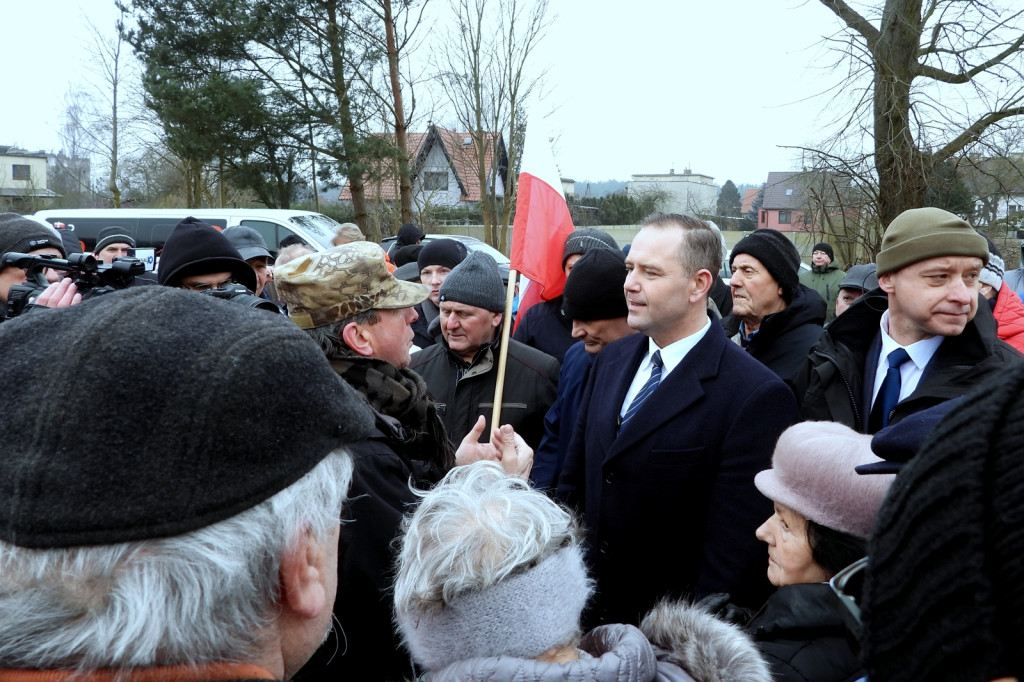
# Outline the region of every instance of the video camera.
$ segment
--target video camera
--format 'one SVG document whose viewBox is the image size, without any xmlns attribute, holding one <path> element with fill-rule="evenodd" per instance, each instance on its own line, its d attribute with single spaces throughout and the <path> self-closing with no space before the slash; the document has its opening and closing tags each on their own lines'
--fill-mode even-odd
<svg viewBox="0 0 1024 682">
<path fill-rule="evenodd" d="M 261 309 L 280 314 L 281 310 L 278 306 L 271 301 L 257 297 L 248 289 L 244 285 L 235 283 L 224 287 L 220 289 L 210 289 L 200 292 L 203 294 L 213 296 L 225 300 L 236 302 L 251 308 Z"/>
<path fill-rule="evenodd" d="M 145 264 L 136 258 L 118 258 L 109 264 L 102 263 L 90 254 L 73 254 L 65 260 L 52 255 L 38 255 L 10 252 L 0 257 L 0 270 L 7 267 L 25 268 L 27 275 L 25 283 L 10 287 L 8 298 L 8 318 L 16 317 L 50 285 L 43 274 L 46 269 L 60 270 L 71 278 L 84 298 L 100 295 L 129 287 L 136 276 L 145 273 Z"/>
</svg>

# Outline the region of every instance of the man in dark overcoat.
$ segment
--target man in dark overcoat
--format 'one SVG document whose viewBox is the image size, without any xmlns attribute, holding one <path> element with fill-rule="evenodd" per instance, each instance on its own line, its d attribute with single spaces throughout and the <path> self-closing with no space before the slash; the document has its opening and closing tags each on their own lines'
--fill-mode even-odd
<svg viewBox="0 0 1024 682">
<path fill-rule="evenodd" d="M 585 389 L 579 417 L 559 483 L 558 495 L 584 515 L 590 568 L 598 585 L 587 624 L 634 623 L 662 597 L 729 592 L 739 604 L 758 606 L 770 589 L 764 570 L 763 552 L 753 532 L 771 513 L 771 504 L 757 495 L 753 475 L 770 465 L 771 452 L 780 433 L 797 419 L 795 396 L 781 379 L 727 339 L 719 324 L 710 321 L 706 301 L 721 260 L 720 240 L 704 221 L 676 214 L 656 214 L 647 218 L 626 259 L 628 273 L 624 287 L 630 326 L 641 332 L 609 344 L 598 356 Z"/>
</svg>

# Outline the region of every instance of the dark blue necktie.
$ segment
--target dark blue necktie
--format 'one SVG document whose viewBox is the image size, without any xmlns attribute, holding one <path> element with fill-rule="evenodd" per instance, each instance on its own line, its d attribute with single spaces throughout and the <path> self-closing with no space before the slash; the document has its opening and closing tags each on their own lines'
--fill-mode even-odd
<svg viewBox="0 0 1024 682">
<path fill-rule="evenodd" d="M 660 382 L 662 363 L 659 350 L 652 355 L 652 368 L 649 378 L 640 391 L 633 399 L 621 421 L 620 426 L 630 419 L 639 409 L 643 403 L 658 386 Z"/>
<path fill-rule="evenodd" d="M 892 411 L 898 403 L 901 389 L 901 377 L 900 366 L 910 358 L 905 348 L 896 348 L 887 357 L 888 368 L 876 400 L 875 408 L 872 412 L 875 430 L 888 426 L 889 417 Z"/>
</svg>

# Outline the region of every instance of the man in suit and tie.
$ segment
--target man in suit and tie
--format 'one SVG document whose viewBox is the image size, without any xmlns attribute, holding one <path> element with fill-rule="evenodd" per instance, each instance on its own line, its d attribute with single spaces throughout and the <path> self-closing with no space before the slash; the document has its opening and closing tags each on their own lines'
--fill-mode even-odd
<svg viewBox="0 0 1024 682">
<path fill-rule="evenodd" d="M 559 496 L 583 514 L 587 531 L 588 563 L 598 586 L 587 625 L 612 622 L 634 623 L 661 598 L 728 592 L 739 605 L 758 606 L 768 592 L 763 547 L 759 547 L 753 531 L 772 513 L 771 504 L 756 492 L 753 475 L 770 466 L 771 452 L 780 433 L 797 419 L 797 406 L 792 392 L 777 376 L 727 339 L 720 326 L 708 318 L 707 297 L 721 263 L 720 239 L 704 221 L 676 214 L 654 214 L 646 219 L 626 259 L 628 274 L 624 286 L 630 326 L 640 332 L 609 344 L 598 357 L 591 372 L 558 489 Z"/>
</svg>

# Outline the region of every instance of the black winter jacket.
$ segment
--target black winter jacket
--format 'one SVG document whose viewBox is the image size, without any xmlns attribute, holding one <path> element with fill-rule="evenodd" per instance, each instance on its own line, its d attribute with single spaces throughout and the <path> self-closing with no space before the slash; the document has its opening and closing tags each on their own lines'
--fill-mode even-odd
<svg viewBox="0 0 1024 682">
<path fill-rule="evenodd" d="M 740 320 L 731 314 L 721 321 L 727 335 L 746 349 L 749 354 L 774 372 L 785 381 L 792 382 L 805 363 L 807 354 L 820 338 L 826 314 L 825 301 L 815 291 L 804 285 L 799 285 L 792 300 L 784 310 L 765 316 L 758 330 L 749 342 L 742 338 L 739 329 Z"/>
<path fill-rule="evenodd" d="M 771 668 L 775 682 L 852 682 L 863 676 L 859 658 L 859 647 L 855 638 L 847 631 L 841 616 L 841 605 L 827 583 L 808 583 L 780 587 L 747 626 L 747 631 L 754 639 Z"/>
<path fill-rule="evenodd" d="M 532 306 L 524 313 L 516 328 L 513 338 L 517 341 L 549 355 L 561 362 L 567 350 L 576 340 L 572 335 L 572 320 L 561 313 L 563 297 L 559 296 L 549 301 L 543 301 Z"/>
<path fill-rule="evenodd" d="M 811 351 L 793 385 L 800 407 L 801 421 L 835 421 L 867 434 L 874 372 L 878 360 L 870 355 L 879 352 L 880 318 L 888 306 L 888 296 L 880 289 L 875 289 L 856 301 L 827 328 Z M 1003 371 L 1024 358 L 1010 346 L 997 338 L 995 321 L 987 304 L 979 304 L 976 315 L 959 336 L 945 338 L 927 367 L 915 391 L 897 404 L 889 420 L 893 424 L 911 414 L 964 395 L 985 378 L 996 372 Z M 865 373 L 869 371 L 873 380 L 865 383 Z"/>
<path fill-rule="evenodd" d="M 490 424 L 497 373 L 498 355 L 498 341 L 481 347 L 468 367 L 442 338 L 440 342 L 413 355 L 409 368 L 422 376 L 435 400 L 449 437 L 456 446 L 471 429 L 482 413 L 488 421 L 484 434 L 491 434 Z M 512 426 L 531 448 L 537 449 L 544 434 L 543 418 L 555 399 L 560 365 L 558 361 L 545 353 L 510 339 L 502 401 L 501 422 Z"/>
<path fill-rule="evenodd" d="M 413 509 L 418 500 L 411 490 L 410 484 L 427 490 L 440 476 L 420 461 L 411 459 L 402 444 L 406 440 L 396 421 L 378 413 L 375 432 L 366 440 L 347 446 L 354 463 L 353 477 L 343 512 L 343 523 L 339 544 L 337 601 L 333 611 L 340 628 L 335 628 L 307 664 L 294 678 L 296 682 L 347 680 L 385 681 L 411 679 L 415 674 L 410 657 L 403 649 L 393 624 L 391 586 L 399 525 L 404 515 Z"/>
</svg>

